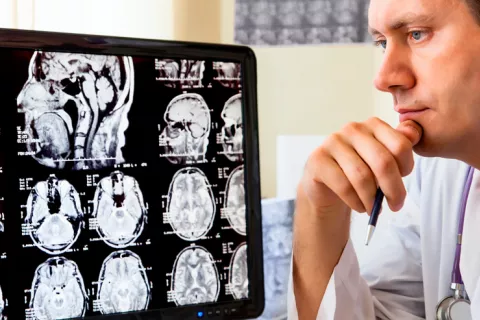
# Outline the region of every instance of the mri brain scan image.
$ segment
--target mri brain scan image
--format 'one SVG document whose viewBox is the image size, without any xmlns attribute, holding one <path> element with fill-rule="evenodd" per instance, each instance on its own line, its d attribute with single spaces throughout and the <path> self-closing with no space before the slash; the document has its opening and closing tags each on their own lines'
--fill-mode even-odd
<svg viewBox="0 0 480 320">
<path fill-rule="evenodd" d="M 142 232 L 147 221 L 147 211 L 144 202 L 143 195 L 137 180 L 130 176 L 126 175 L 122 172 L 117 170 L 113 172 L 108 176 L 98 182 L 94 198 L 94 208 L 92 217 L 96 218 L 96 228 L 98 233 L 107 244 L 115 248 L 120 248 L 128 246 L 138 238 Z"/>
<path fill-rule="evenodd" d="M 264 275 L 265 283 L 265 298 L 267 302 L 263 316 L 267 319 L 281 319 L 286 318 L 287 311 L 279 301 L 287 301 L 288 280 L 288 276 L 290 269 L 290 259 L 292 235 L 291 227 L 283 225 L 272 225 L 264 230 L 265 234 L 264 245 L 264 257 L 265 271 Z"/>
<path fill-rule="evenodd" d="M 221 116 L 224 123 L 221 132 L 221 139 L 224 155 L 231 161 L 243 161 L 243 130 L 242 107 L 241 94 L 236 94 L 227 100 L 222 111 Z"/>
<path fill-rule="evenodd" d="M 158 71 L 158 75 L 157 80 L 164 81 L 165 86 L 172 88 L 176 88 L 186 86 L 190 86 L 194 87 L 202 84 L 203 75 L 205 70 L 205 62 L 200 60 L 187 60 L 183 59 L 181 60 L 167 59 L 156 59 L 156 68 Z"/>
<path fill-rule="evenodd" d="M 247 251 L 247 247 L 246 243 L 241 243 L 234 252 L 231 259 L 229 270 L 229 284 L 230 290 L 232 294 L 235 299 L 243 299 L 248 298 L 248 287 L 249 283 L 248 278 Z"/>
<path fill-rule="evenodd" d="M 97 296 L 99 303 L 101 313 L 106 314 L 121 312 L 139 311 L 147 309 L 151 295 L 151 288 L 146 274 L 145 269 L 139 256 L 131 251 L 127 250 L 122 250 L 111 253 L 104 261 L 100 272 L 99 285 Z"/>
<path fill-rule="evenodd" d="M 164 150 L 164 154 L 171 163 L 176 164 L 183 164 L 194 161 L 195 162 L 204 162 L 209 140 L 211 121 L 210 111 L 204 99 L 199 95 L 195 93 L 184 93 L 171 100 L 164 115 L 164 120 L 166 125 L 160 135 L 160 144 Z"/>
<path fill-rule="evenodd" d="M 17 98 L 18 111 L 25 115 L 25 131 L 28 136 L 27 149 L 38 163 L 51 168 L 79 170 L 109 167 L 124 162 L 122 148 L 125 144 L 124 133 L 128 126 L 127 116 L 133 100 L 134 80 L 134 72 L 132 59 L 127 57 L 36 51 L 31 58 L 28 73 L 28 78 Z"/>
<path fill-rule="evenodd" d="M 229 62 L 214 62 L 213 65 L 214 73 L 215 71 L 214 79 L 223 86 L 229 88 L 237 88 L 240 86 L 241 78 L 241 65 L 237 63 Z"/>
<path fill-rule="evenodd" d="M 34 310 L 34 319 L 67 319 L 85 316 L 88 300 L 83 279 L 76 263 L 63 257 L 54 257 L 49 259 L 37 267 L 32 284 L 32 297 L 30 303 L 30 308 Z"/>
<path fill-rule="evenodd" d="M 47 180 L 38 182 L 31 191 L 28 197 L 26 207 L 27 214 L 25 219 L 29 232 L 31 238 L 38 248 L 47 253 L 52 254 L 60 254 L 68 250 L 76 241 L 84 225 L 84 214 L 82 210 L 79 195 L 75 189 L 67 180 L 59 179 L 52 173 Z"/>
<path fill-rule="evenodd" d="M 264 271 L 265 294 L 265 306 L 263 314 L 259 319 L 269 319 L 282 320 L 287 319 L 288 312 L 287 307 L 288 301 L 287 297 L 292 247 L 293 216 L 296 202 L 292 199 L 284 200 L 270 199 L 262 201 L 262 222 Z"/>
<path fill-rule="evenodd" d="M 218 271 L 212 256 L 205 248 L 198 246 L 190 246 L 181 251 L 177 256 L 174 265 L 172 273 L 172 285 L 171 289 L 173 293 L 174 301 L 178 306 L 193 304 L 197 304 L 217 301 L 220 288 L 220 283 Z"/>
<path fill-rule="evenodd" d="M 198 240 L 207 234 L 211 228 L 214 220 L 216 208 L 214 197 L 210 184 L 206 176 L 200 169 L 193 167 L 187 167 L 177 171 L 173 178 L 169 188 L 167 208 L 167 212 L 170 224 L 175 233 L 183 240 L 192 241 Z"/>
<path fill-rule="evenodd" d="M 238 233 L 242 235 L 246 235 L 246 211 L 245 200 L 244 177 L 244 167 L 241 165 L 234 169 L 230 174 L 226 184 L 224 207 L 224 213 L 233 229 Z"/>
</svg>

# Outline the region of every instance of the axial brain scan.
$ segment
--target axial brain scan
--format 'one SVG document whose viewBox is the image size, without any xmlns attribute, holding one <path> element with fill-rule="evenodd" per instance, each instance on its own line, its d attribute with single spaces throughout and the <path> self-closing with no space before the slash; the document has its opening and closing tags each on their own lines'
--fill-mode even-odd
<svg viewBox="0 0 480 320">
<path fill-rule="evenodd" d="M 206 176 L 200 169 L 192 167 L 188 167 L 179 170 L 174 176 L 169 188 L 167 210 L 170 223 L 175 233 L 181 238 L 188 241 L 195 241 L 206 235 L 211 228 L 214 220 L 216 207 L 212 190 L 209 182 Z"/>
<path fill-rule="evenodd" d="M 241 243 L 238 247 L 234 252 L 232 256 L 229 271 L 229 283 L 230 289 L 232 294 L 235 299 L 243 299 L 248 298 L 248 287 L 249 283 L 248 278 L 247 251 L 247 247 L 246 243 Z"/>
<path fill-rule="evenodd" d="M 190 246 L 181 251 L 177 256 L 172 273 L 172 289 L 174 300 L 177 305 L 183 305 L 204 303 L 217 301 L 220 288 L 219 274 L 212 255 L 204 248 L 199 246 Z"/>
<path fill-rule="evenodd" d="M 52 173 L 47 180 L 38 182 L 31 191 L 28 198 L 26 206 L 27 214 L 25 220 L 32 240 L 41 250 L 50 254 L 60 254 L 68 250 L 76 241 L 84 224 L 84 218 L 78 193 L 75 189 L 68 181 L 59 179 Z"/>
<path fill-rule="evenodd" d="M 125 141 L 124 133 L 128 125 L 127 116 L 132 103 L 134 86 L 134 74 L 133 63 L 130 57 L 109 56 L 86 54 L 35 51 L 31 58 L 28 73 L 28 78 L 17 98 L 18 111 L 25 114 L 25 129 L 28 137 L 27 149 L 39 163 L 48 167 L 59 169 L 70 168 L 74 170 L 107 168 L 124 161 L 122 151 Z"/>
<path fill-rule="evenodd" d="M 35 319 L 64 319 L 84 316 L 88 302 L 83 279 L 76 263 L 63 257 L 53 257 L 41 264 L 36 270 L 32 285 L 32 298 L 30 302 L 30 306 L 34 311 Z"/>
<path fill-rule="evenodd" d="M 101 180 L 97 185 L 94 200 L 94 210 L 92 215 L 97 221 L 96 229 L 99 234 L 106 243 L 111 246 L 117 248 L 125 247 L 135 241 L 141 233 L 147 220 L 147 211 L 144 205 L 144 201 L 142 192 L 136 179 L 117 170 Z"/>
<path fill-rule="evenodd" d="M 198 161 L 202 162 L 205 158 L 209 142 L 208 139 L 210 134 L 211 120 L 210 111 L 203 97 L 195 93 L 185 93 L 175 97 L 168 105 L 164 115 L 164 119 L 166 126 L 160 134 L 160 144 L 163 148 L 165 155 L 170 162 L 174 164 L 184 164 L 190 161 Z"/>
<path fill-rule="evenodd" d="M 104 260 L 101 270 L 99 280 L 99 286 L 97 294 L 97 299 L 99 300 L 100 311 L 104 314 L 120 312 L 138 311 L 147 309 L 150 300 L 151 292 L 150 285 L 146 274 L 145 269 L 139 256 L 131 251 L 127 250 L 121 250 L 112 253 Z"/>
<path fill-rule="evenodd" d="M 243 128 L 242 109 L 241 94 L 237 94 L 228 99 L 224 106 L 221 116 L 224 122 L 221 133 L 221 138 L 224 154 L 231 161 L 243 161 Z"/>
<path fill-rule="evenodd" d="M 230 224 L 235 231 L 242 235 L 246 235 L 246 217 L 245 200 L 244 177 L 244 168 L 242 164 L 236 168 L 231 172 L 227 181 L 226 189 L 225 193 L 224 210 L 226 216 Z"/>
</svg>

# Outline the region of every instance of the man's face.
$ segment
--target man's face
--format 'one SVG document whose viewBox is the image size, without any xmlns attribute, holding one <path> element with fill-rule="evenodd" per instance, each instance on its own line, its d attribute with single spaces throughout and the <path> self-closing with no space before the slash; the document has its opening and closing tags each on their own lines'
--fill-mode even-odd
<svg viewBox="0 0 480 320">
<path fill-rule="evenodd" d="M 417 153 L 427 156 L 439 156 L 464 160 L 471 160 L 472 148 L 480 150 L 475 146 L 480 140 L 480 27 L 470 12 L 464 0 L 371 0 L 369 11 L 369 26 L 374 39 L 384 51 L 383 62 L 375 80 L 376 89 L 392 93 L 395 109 L 400 115 L 400 121 L 410 119 L 419 123 L 425 129 L 422 139 L 415 149 Z M 406 110 L 424 110 L 400 114 Z"/>
</svg>

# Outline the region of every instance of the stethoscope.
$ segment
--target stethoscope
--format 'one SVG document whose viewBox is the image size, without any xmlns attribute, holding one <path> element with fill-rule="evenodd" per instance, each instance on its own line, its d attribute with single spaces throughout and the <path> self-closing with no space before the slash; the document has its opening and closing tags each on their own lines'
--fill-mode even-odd
<svg viewBox="0 0 480 320">
<path fill-rule="evenodd" d="M 458 228 L 456 249 L 454 263 L 451 278 L 451 287 L 453 294 L 445 298 L 438 303 L 436 311 L 436 320 L 467 320 L 472 319 L 470 308 L 470 301 L 466 292 L 460 270 L 460 261 L 462 238 L 464 221 L 467 201 L 473 178 L 474 171 L 473 167 L 469 167 L 463 192 L 460 210 L 460 216 Z"/>
</svg>

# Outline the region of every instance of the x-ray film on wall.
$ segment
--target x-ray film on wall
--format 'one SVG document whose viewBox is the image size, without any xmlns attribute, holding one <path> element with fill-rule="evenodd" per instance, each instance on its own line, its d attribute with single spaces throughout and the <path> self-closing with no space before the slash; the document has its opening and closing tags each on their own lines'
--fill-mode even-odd
<svg viewBox="0 0 480 320">
<path fill-rule="evenodd" d="M 283 45 L 304 45 L 319 44 L 360 43 L 371 42 L 371 38 L 368 33 L 368 8 L 369 0 L 236 0 L 235 9 L 235 42 L 239 44 L 268 46 Z"/>
</svg>

